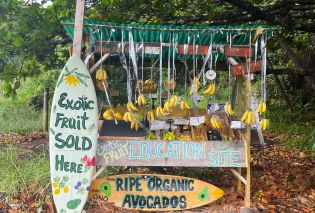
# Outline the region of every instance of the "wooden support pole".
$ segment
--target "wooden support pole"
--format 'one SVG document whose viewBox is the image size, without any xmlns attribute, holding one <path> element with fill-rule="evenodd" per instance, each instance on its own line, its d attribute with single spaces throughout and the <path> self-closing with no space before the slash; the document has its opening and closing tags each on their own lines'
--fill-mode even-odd
<svg viewBox="0 0 315 213">
<path fill-rule="evenodd" d="M 242 115 L 243 109 L 243 100 L 242 96 L 243 82 L 242 76 L 237 76 L 236 79 L 236 105 L 235 103 L 237 115 L 237 119 L 240 120 Z M 242 186 L 241 181 L 242 180 L 238 179 L 237 184 L 237 191 L 240 192 L 242 191 Z M 242 168 L 238 168 L 237 171 L 241 176 L 242 174 Z"/>
<path fill-rule="evenodd" d="M 43 131 L 46 132 L 48 131 L 48 100 L 49 92 L 48 88 L 46 88 L 44 89 L 43 102 Z"/>
<path fill-rule="evenodd" d="M 77 55 L 81 56 L 81 47 L 82 43 L 83 25 L 85 8 L 85 0 L 76 0 L 76 6 L 75 23 L 74 30 L 73 49 L 73 55 Z"/>
<path fill-rule="evenodd" d="M 247 183 L 245 187 L 245 206 L 246 208 L 250 208 L 250 188 L 251 182 L 250 165 L 250 161 L 251 157 L 250 152 L 250 147 L 251 141 L 250 143 L 251 137 L 251 125 L 247 123 L 246 128 L 245 146 L 246 148 L 246 179 Z M 245 85 L 246 99 L 246 106 L 247 108 L 251 108 L 251 83 L 250 76 L 248 75 L 246 75 Z"/>
</svg>

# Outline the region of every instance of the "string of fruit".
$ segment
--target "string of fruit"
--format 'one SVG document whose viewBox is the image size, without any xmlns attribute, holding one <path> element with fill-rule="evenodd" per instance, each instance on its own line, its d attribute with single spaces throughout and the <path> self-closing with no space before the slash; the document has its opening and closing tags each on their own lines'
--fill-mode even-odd
<svg viewBox="0 0 315 213">
<path fill-rule="evenodd" d="M 263 118 L 260 122 L 260 127 L 263 131 L 267 131 L 265 130 L 269 129 L 269 123 L 270 125 L 269 119 Z M 266 112 L 266 103 L 264 101 L 260 101 L 260 102 L 257 108 L 257 112 L 261 115 Z"/>
<path fill-rule="evenodd" d="M 139 122 L 134 114 L 134 112 L 137 112 L 138 110 L 135 106 L 132 101 L 131 101 L 127 103 L 127 109 L 128 111 L 124 114 L 123 119 L 125 122 L 129 122 L 131 123 L 130 127 L 131 129 L 135 129 L 137 132 L 139 129 Z"/>
</svg>

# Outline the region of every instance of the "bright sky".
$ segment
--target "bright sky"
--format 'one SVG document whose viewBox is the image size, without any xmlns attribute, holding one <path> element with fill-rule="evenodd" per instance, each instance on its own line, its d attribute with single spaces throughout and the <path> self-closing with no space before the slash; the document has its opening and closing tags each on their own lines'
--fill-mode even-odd
<svg viewBox="0 0 315 213">
<path fill-rule="evenodd" d="M 33 3 L 31 2 L 35 3 L 36 2 L 41 4 L 42 0 L 23 0 L 26 2 Z M 43 4 L 43 7 L 48 7 L 46 6 L 52 5 L 52 1 L 48 0 L 47 2 Z"/>
</svg>

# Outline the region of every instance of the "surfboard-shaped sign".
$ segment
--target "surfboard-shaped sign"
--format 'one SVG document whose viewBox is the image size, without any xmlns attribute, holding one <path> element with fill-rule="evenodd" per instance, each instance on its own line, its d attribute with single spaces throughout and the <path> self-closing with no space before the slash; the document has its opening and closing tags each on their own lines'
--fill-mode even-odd
<svg viewBox="0 0 315 213">
<path fill-rule="evenodd" d="M 97 138 L 98 110 L 95 89 L 89 73 L 79 56 L 74 55 L 69 60 L 63 69 L 58 79 L 52 103 L 49 137 L 50 145 L 50 159 L 51 179 L 53 196 L 57 211 L 62 213 L 75 212 L 81 212 L 88 196 L 92 175 L 93 168 L 95 164 L 95 158 L 97 142 Z"/>
<path fill-rule="evenodd" d="M 104 202 L 111 203 L 117 207 L 136 210 L 151 211 L 160 211 L 183 210 L 194 208 L 208 204 L 222 197 L 224 193 L 220 188 L 205 182 L 195 179 L 186 177 L 166 175 L 140 174 L 129 174 L 123 175 L 111 176 L 94 180 L 91 185 L 90 199 Z"/>
</svg>

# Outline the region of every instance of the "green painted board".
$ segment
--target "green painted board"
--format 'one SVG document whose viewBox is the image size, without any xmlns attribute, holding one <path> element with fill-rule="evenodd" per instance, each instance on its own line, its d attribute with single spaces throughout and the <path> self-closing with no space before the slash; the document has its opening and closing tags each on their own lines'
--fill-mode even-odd
<svg viewBox="0 0 315 213">
<path fill-rule="evenodd" d="M 117 207 L 128 209 L 147 211 L 160 211 L 183 210 L 199 207 L 210 203 L 222 197 L 224 194 L 223 190 L 206 182 L 187 177 L 167 175 L 143 174 L 128 174 L 124 175 L 119 175 L 102 178 L 93 181 L 91 186 L 90 199 L 99 202 L 110 203 Z"/>
<path fill-rule="evenodd" d="M 98 132 L 97 128 L 98 122 L 98 110 L 95 89 L 89 73 L 79 56 L 72 56 L 66 64 L 59 77 L 54 94 L 52 105 L 50 120 L 49 138 L 50 148 L 50 163 L 52 190 L 55 204 L 58 212 L 81 212 L 88 196 L 93 169 L 95 162 L 95 156 Z"/>
</svg>

